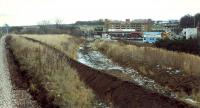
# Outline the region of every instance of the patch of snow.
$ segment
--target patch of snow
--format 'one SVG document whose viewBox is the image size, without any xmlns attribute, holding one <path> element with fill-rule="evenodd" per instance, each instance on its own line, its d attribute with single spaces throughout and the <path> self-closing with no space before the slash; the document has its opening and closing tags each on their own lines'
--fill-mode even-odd
<svg viewBox="0 0 200 108">
<path fill-rule="evenodd" d="M 176 75 L 174 74 L 178 74 L 182 71 L 178 70 L 167 70 L 166 72 L 173 75 L 173 74 Z"/>
<path fill-rule="evenodd" d="M 175 73 L 180 73 L 181 71 L 180 70 L 176 70 Z"/>
<path fill-rule="evenodd" d="M 196 104 L 199 102 L 192 100 L 194 99 L 188 98 L 187 98 L 183 100 Z"/>
<path fill-rule="evenodd" d="M 147 77 L 145 77 L 141 75 L 136 71 L 134 69 L 126 68 L 116 64 L 110 59 L 106 56 L 101 53 L 102 52 L 92 50 L 84 49 L 84 47 L 81 47 L 78 51 L 78 55 L 77 60 L 82 63 L 96 69 L 103 70 L 120 70 L 115 72 L 121 72 L 130 76 L 131 77 L 133 82 L 144 87 L 158 92 L 169 96 L 175 96 L 175 94 L 161 86 L 153 80 Z M 86 45 L 86 47 L 91 47 L 87 45 Z M 157 67 L 160 67 L 160 65 L 157 65 Z"/>
<path fill-rule="evenodd" d="M 168 67 L 167 70 L 172 70 L 172 68 L 170 67 Z"/>
<path fill-rule="evenodd" d="M 156 65 L 157 68 L 161 67 L 159 66 L 161 65 Z"/>
</svg>

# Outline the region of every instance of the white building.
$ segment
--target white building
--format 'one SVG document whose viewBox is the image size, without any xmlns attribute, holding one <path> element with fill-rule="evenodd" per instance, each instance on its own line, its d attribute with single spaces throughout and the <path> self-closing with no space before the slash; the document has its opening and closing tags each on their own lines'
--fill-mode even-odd
<svg viewBox="0 0 200 108">
<path fill-rule="evenodd" d="M 196 28 L 185 28 L 184 30 L 183 28 L 182 35 L 183 35 L 187 38 L 185 39 L 193 38 L 197 38 L 198 29 Z"/>
</svg>

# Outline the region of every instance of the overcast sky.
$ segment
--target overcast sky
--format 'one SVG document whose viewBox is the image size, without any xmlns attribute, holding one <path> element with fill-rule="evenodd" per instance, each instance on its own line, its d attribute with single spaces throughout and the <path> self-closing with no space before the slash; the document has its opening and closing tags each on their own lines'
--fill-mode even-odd
<svg viewBox="0 0 200 108">
<path fill-rule="evenodd" d="M 37 24 L 42 20 L 48 20 L 52 23 L 54 23 L 55 19 L 62 19 L 64 23 L 73 23 L 79 20 L 90 20 L 103 19 L 107 18 L 109 19 L 124 20 L 128 18 L 131 19 L 143 19 L 150 18 L 154 20 L 178 19 L 184 15 L 189 14 L 193 15 L 200 12 L 200 0 L 0 0 L 0 27 L 6 23 L 10 25 L 33 25 Z"/>
</svg>

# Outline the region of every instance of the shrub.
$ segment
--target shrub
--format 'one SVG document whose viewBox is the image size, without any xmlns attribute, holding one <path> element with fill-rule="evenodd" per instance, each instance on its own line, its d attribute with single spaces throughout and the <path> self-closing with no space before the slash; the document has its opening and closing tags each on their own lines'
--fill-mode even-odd
<svg viewBox="0 0 200 108">
<path fill-rule="evenodd" d="M 169 40 L 169 39 L 157 41 L 155 44 L 155 46 L 159 48 L 163 48 L 169 50 L 183 52 L 195 54 L 198 54 L 199 56 L 200 52 L 200 48 L 198 39 L 193 39 L 191 38 L 187 40 L 185 39 L 173 40 Z"/>
</svg>

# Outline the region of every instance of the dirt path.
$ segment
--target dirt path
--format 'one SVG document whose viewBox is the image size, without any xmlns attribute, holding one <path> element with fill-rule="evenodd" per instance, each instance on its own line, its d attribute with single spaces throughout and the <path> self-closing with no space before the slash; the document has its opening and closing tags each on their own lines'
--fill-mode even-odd
<svg viewBox="0 0 200 108">
<path fill-rule="evenodd" d="M 14 104 L 15 102 L 15 98 L 13 94 L 12 86 L 11 82 L 10 75 L 9 71 L 6 57 L 5 52 L 5 37 L 2 37 L 0 41 L 0 77 L 1 81 L 0 82 L 0 108 L 12 108 L 16 105 Z"/>
</svg>

